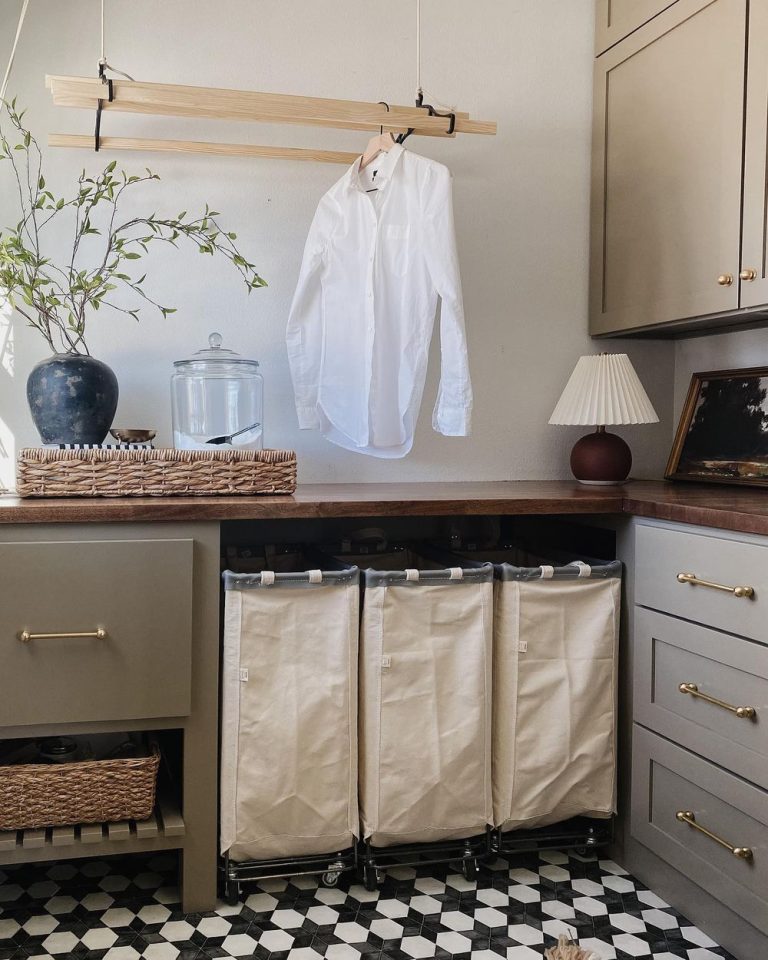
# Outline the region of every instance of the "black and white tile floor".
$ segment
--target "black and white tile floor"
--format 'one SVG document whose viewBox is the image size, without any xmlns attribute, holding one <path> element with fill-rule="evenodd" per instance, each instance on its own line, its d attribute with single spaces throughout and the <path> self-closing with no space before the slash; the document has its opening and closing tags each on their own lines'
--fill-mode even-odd
<svg viewBox="0 0 768 960">
<path fill-rule="evenodd" d="M 311 878 L 263 882 L 236 908 L 221 903 L 214 913 L 183 915 L 174 883 L 175 859 L 168 856 L 67 862 L 0 869 L 0 960 L 59 960 L 70 957 L 85 960 L 201 960 L 208 958 L 253 957 L 268 960 L 359 960 L 467 957 L 479 960 L 535 960 L 567 930 L 602 960 L 653 957 L 657 960 L 717 960 L 731 956 L 615 863 L 549 851 L 496 861 L 482 867 L 476 884 L 449 867 L 400 868 L 389 874 L 378 892 L 368 892 L 350 876 L 335 889 L 322 888 Z"/>
</svg>

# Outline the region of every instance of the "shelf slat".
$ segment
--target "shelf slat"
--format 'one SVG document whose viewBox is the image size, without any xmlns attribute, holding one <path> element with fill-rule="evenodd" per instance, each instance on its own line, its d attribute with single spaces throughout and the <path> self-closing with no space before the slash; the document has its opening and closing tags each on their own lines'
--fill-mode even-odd
<svg viewBox="0 0 768 960">
<path fill-rule="evenodd" d="M 144 821 L 136 821 L 136 837 L 141 838 L 157 837 L 159 833 L 157 814 L 153 811 L 150 817 Z"/>
<path fill-rule="evenodd" d="M 0 864 L 32 862 L 53 859 L 64 860 L 113 854 L 183 848 L 186 826 L 176 801 L 164 796 L 158 799 L 155 809 L 147 821 L 126 821 L 0 832 Z"/>
<path fill-rule="evenodd" d="M 44 847 L 46 843 L 46 828 L 27 830 L 23 831 L 22 846 L 25 849 L 34 849 Z"/>
<path fill-rule="evenodd" d="M 0 852 L 16 849 L 18 842 L 17 831 L 4 831 L 0 833 Z"/>
<path fill-rule="evenodd" d="M 176 836 L 180 837 L 184 835 L 186 831 L 184 822 L 177 805 L 170 800 L 167 796 L 159 795 L 157 804 L 162 820 L 163 828 L 165 835 L 171 837 Z"/>
<path fill-rule="evenodd" d="M 114 841 L 123 841 L 127 839 L 131 836 L 131 821 L 120 821 L 118 822 L 111 822 L 107 824 L 107 832 L 109 840 Z"/>
<path fill-rule="evenodd" d="M 75 826 L 60 826 L 52 828 L 52 844 L 54 847 L 67 846 L 75 843 Z"/>
<path fill-rule="evenodd" d="M 96 843 L 101 841 L 103 837 L 103 826 L 100 822 L 95 824 L 85 824 L 80 826 L 80 841 L 83 843 Z"/>
</svg>

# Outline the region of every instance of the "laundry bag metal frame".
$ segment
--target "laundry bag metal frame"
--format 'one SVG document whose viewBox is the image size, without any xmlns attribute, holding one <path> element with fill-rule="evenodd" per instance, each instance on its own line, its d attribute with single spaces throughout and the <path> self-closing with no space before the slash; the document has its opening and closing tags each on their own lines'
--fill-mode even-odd
<svg viewBox="0 0 768 960">
<path fill-rule="evenodd" d="M 336 562 L 376 563 L 379 569 L 365 569 L 360 645 L 360 793 L 362 833 L 359 856 L 367 889 L 374 889 L 386 867 L 460 861 L 466 878 L 476 877 L 478 859 L 490 853 L 490 701 L 492 622 L 492 567 L 440 569 L 409 547 L 361 555 L 335 555 Z M 435 729 L 443 741 L 419 744 L 429 729 Z M 453 783 L 441 791 L 441 778 L 446 771 Z M 380 569 L 393 563 L 401 569 Z"/>
<path fill-rule="evenodd" d="M 555 566 L 540 563 L 540 557 L 511 546 L 508 552 L 516 561 L 531 559 L 537 566 L 520 566 L 499 560 L 505 550 L 454 552 L 432 547 L 425 552 L 436 561 L 481 565 L 491 556 L 494 561 L 494 732 L 493 762 L 494 822 L 493 848 L 498 853 L 509 853 L 566 845 L 585 851 L 612 842 L 616 798 L 616 691 L 620 592 L 622 568 L 620 561 L 574 561 Z M 568 712 L 570 729 L 582 738 L 576 757 L 562 755 L 565 741 L 556 728 L 548 729 L 545 717 Z M 571 614 L 570 643 L 577 655 L 572 664 L 562 648 L 566 638 L 556 633 Z M 556 656 L 537 661 L 547 643 L 561 648 L 560 665 Z M 530 733 L 527 751 L 517 739 L 521 724 Z M 566 694 L 566 701 L 554 706 L 544 698 Z M 517 769 L 518 754 L 523 753 L 521 769 Z M 535 726 L 533 712 L 541 713 Z"/>
<path fill-rule="evenodd" d="M 292 572 L 224 573 L 225 599 L 224 654 L 222 686 L 221 850 L 226 899 L 235 904 L 240 898 L 242 882 L 319 873 L 325 886 L 335 886 L 343 871 L 357 868 L 357 650 L 359 619 L 359 571 L 354 567 L 340 571 L 310 570 Z M 300 722 L 284 722 L 273 710 L 275 685 L 281 688 L 283 704 L 301 706 Z M 259 631 L 245 656 L 242 647 L 246 629 Z M 280 762 L 271 762 L 262 750 L 280 753 Z M 289 779 L 296 770 L 306 775 L 295 783 Z M 260 772 L 269 767 L 269 777 L 260 776 Z"/>
</svg>

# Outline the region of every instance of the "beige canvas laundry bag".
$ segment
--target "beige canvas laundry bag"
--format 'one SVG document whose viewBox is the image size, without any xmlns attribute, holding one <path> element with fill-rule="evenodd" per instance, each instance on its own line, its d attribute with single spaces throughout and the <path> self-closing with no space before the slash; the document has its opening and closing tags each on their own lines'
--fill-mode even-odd
<svg viewBox="0 0 768 960">
<path fill-rule="evenodd" d="M 621 564 L 617 562 L 591 567 L 583 563 L 560 567 L 519 568 L 506 564 L 497 565 L 494 589 L 493 792 L 494 825 L 504 830 L 541 826 L 577 816 L 608 817 L 615 811 L 616 775 L 616 721 L 615 712 Z"/>
<path fill-rule="evenodd" d="M 238 861 L 337 853 L 352 846 L 358 833 L 357 780 L 357 665 L 359 618 L 359 571 L 354 568 L 345 571 L 289 573 L 225 574 L 225 616 L 222 697 L 221 852 Z"/>
<path fill-rule="evenodd" d="M 360 677 L 360 800 L 363 837 L 376 847 L 467 838 L 484 832 L 492 817 L 490 772 L 492 611 L 492 566 L 477 569 L 366 571 L 361 634 Z"/>
</svg>

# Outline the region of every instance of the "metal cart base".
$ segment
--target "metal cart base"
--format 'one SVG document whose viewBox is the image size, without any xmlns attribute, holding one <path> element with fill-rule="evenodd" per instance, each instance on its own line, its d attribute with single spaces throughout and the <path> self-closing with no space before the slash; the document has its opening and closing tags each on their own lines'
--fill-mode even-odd
<svg viewBox="0 0 768 960">
<path fill-rule="evenodd" d="M 493 851 L 501 855 L 540 850 L 570 848 L 582 855 L 612 842 L 614 838 L 614 818 L 600 819 L 577 817 L 560 823 L 528 830 L 521 829 L 503 832 L 499 829 L 494 830 L 491 841 Z"/>
<path fill-rule="evenodd" d="M 490 855 L 492 851 L 491 842 L 491 832 L 489 828 L 483 835 L 460 840 L 394 846 L 390 847 L 375 847 L 367 842 L 361 843 L 358 859 L 365 888 L 372 892 L 383 879 L 383 873 L 389 868 L 408 866 L 423 866 L 455 862 L 460 862 L 463 875 L 468 880 L 473 880 L 477 877 L 478 861 Z"/>
<path fill-rule="evenodd" d="M 257 860 L 235 862 L 226 855 L 222 858 L 221 864 L 224 886 L 224 896 L 227 903 L 235 906 L 242 898 L 242 884 L 268 879 L 312 875 L 320 875 L 322 884 L 327 887 L 336 887 L 343 872 L 353 870 L 357 867 L 358 861 L 356 848 L 350 848 L 339 853 L 298 857 L 287 857 L 283 859 Z"/>
</svg>

